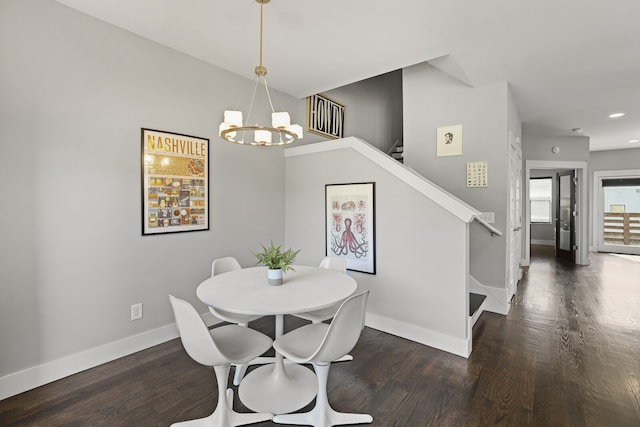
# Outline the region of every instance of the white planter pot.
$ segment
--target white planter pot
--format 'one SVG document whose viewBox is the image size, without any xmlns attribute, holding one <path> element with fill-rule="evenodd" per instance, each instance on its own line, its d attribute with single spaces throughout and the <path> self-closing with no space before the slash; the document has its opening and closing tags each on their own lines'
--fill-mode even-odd
<svg viewBox="0 0 640 427">
<path fill-rule="evenodd" d="M 283 281 L 283 273 L 282 269 L 268 269 L 267 278 L 268 276 L 268 284 L 271 285 L 275 286 L 282 285 Z"/>
</svg>

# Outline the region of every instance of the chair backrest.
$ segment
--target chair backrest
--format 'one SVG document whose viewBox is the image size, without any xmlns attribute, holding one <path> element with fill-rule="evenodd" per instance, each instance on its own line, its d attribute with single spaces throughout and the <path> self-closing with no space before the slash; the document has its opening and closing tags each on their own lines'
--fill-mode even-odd
<svg viewBox="0 0 640 427">
<path fill-rule="evenodd" d="M 223 273 L 230 271 L 240 270 L 242 268 L 238 262 L 234 257 L 226 257 L 222 258 L 215 259 L 212 263 L 211 277 Z"/>
<path fill-rule="evenodd" d="M 210 366 L 216 366 L 228 364 L 228 360 L 218 348 L 210 334 L 204 322 L 193 306 L 188 302 L 170 295 L 169 296 L 170 302 L 172 307 L 182 343 L 186 351 L 193 360 L 203 365 Z"/>
<path fill-rule="evenodd" d="M 319 265 L 319 268 L 331 269 L 339 271 L 346 273 L 346 260 L 343 258 L 327 256 L 323 259 Z"/>
<path fill-rule="evenodd" d="M 322 363 L 327 363 L 340 358 L 349 353 L 355 346 L 359 338 L 365 322 L 365 310 L 369 292 L 368 290 L 358 294 L 347 298 L 341 305 L 331 323 L 320 346 L 310 360 Z"/>
</svg>

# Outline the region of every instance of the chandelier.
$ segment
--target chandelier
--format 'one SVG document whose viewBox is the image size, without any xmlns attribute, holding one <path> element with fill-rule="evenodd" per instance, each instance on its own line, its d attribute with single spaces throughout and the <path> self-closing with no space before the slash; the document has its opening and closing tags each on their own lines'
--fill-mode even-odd
<svg viewBox="0 0 640 427">
<path fill-rule="evenodd" d="M 224 120 L 219 127 L 219 136 L 229 142 L 246 145 L 267 146 L 289 144 L 303 137 L 303 131 L 300 125 L 290 123 L 290 115 L 286 112 L 275 112 L 266 80 L 267 70 L 262 64 L 263 5 L 270 2 L 270 0 L 255 0 L 260 6 L 260 63 L 255 68 L 256 80 L 246 122 L 243 123 L 243 115 L 241 111 L 224 110 Z M 272 126 L 248 125 L 258 87 L 261 83 L 264 88 L 272 114 Z M 249 137 L 254 136 L 253 140 L 245 140 L 245 136 Z"/>
</svg>

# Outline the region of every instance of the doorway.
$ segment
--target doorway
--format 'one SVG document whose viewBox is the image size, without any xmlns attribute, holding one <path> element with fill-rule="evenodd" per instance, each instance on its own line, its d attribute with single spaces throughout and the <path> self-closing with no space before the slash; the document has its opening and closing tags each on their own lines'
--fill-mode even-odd
<svg viewBox="0 0 640 427">
<path fill-rule="evenodd" d="M 599 252 L 610 252 L 635 255 L 640 255 L 640 171 L 603 171 L 594 173 L 594 194 L 597 195 L 595 203 L 594 228 L 595 244 Z"/>
<path fill-rule="evenodd" d="M 575 263 L 575 220 L 576 216 L 575 189 L 576 183 L 574 170 L 568 170 L 557 174 L 557 185 L 558 191 L 556 203 L 555 234 L 555 249 L 556 257 Z"/>
<path fill-rule="evenodd" d="M 525 205 L 526 210 L 524 228 L 523 254 L 522 265 L 526 266 L 530 265 L 531 249 L 531 224 L 530 220 L 531 216 L 530 189 L 529 184 L 532 170 L 551 170 L 555 169 L 566 170 L 574 170 L 576 179 L 575 190 L 575 243 L 574 248 L 575 254 L 575 263 L 579 265 L 589 265 L 588 222 L 588 186 L 586 185 L 587 177 L 587 162 L 581 161 L 559 161 L 525 160 L 525 191 L 524 200 L 528 202 Z"/>
</svg>

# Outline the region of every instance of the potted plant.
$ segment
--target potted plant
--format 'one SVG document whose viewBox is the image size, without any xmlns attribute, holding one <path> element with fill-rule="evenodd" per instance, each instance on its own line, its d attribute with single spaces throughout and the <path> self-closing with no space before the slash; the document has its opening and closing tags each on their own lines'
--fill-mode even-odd
<svg viewBox="0 0 640 427">
<path fill-rule="evenodd" d="M 285 251 L 281 251 L 281 246 L 275 246 L 271 240 L 270 247 L 265 247 L 262 243 L 261 246 L 263 251 L 258 253 L 252 252 L 252 254 L 258 259 L 258 264 L 264 264 L 268 269 L 268 283 L 271 285 L 281 285 L 283 282 L 283 273 L 289 270 L 294 270 L 291 265 L 295 259 L 300 250 L 294 251 L 290 248 Z"/>
</svg>

